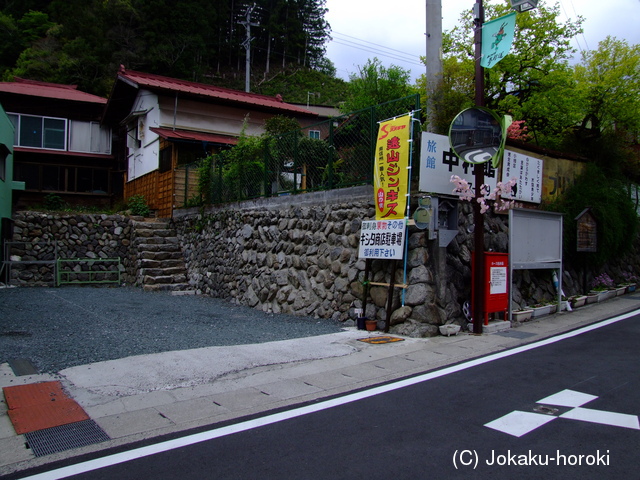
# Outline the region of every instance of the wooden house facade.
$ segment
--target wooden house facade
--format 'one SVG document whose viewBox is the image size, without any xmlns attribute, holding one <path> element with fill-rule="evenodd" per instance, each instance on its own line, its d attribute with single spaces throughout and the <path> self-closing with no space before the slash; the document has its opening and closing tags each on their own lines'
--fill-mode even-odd
<svg viewBox="0 0 640 480">
<path fill-rule="evenodd" d="M 285 103 L 279 98 L 232 90 L 193 82 L 128 70 L 121 66 L 105 110 L 103 122 L 118 126 L 120 138 L 126 138 L 121 154 L 126 158 L 125 198 L 140 194 L 158 217 L 171 217 L 174 208 L 180 208 L 197 193 L 197 176 L 195 170 L 183 168 L 210 154 L 214 154 L 236 145 L 242 131 L 251 136 L 264 133 L 264 120 L 276 115 L 284 115 L 297 119 L 302 126 L 317 122 L 318 114 L 298 106 Z"/>
</svg>

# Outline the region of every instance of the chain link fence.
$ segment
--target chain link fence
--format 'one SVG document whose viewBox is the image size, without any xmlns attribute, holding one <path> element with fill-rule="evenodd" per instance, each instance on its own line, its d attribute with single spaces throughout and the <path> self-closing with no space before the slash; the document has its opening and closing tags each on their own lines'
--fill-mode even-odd
<svg viewBox="0 0 640 480">
<path fill-rule="evenodd" d="M 176 176 L 176 182 L 184 181 L 186 185 L 176 185 L 176 191 L 183 193 L 176 200 L 184 206 L 226 203 L 256 198 L 332 189 L 372 183 L 373 168 L 378 122 L 420 109 L 420 97 L 416 94 L 337 117 L 281 135 L 256 138 L 246 138 L 232 149 L 197 163 L 183 166 Z"/>
</svg>

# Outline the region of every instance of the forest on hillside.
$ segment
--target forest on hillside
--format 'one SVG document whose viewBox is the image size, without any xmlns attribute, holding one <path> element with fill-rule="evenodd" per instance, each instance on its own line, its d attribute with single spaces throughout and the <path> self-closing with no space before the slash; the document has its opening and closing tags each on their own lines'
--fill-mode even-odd
<svg viewBox="0 0 640 480">
<path fill-rule="evenodd" d="M 167 0 L 1 0 L 0 29 L 3 41 L 0 45 L 0 78 L 8 82 L 15 76 L 37 80 L 76 85 L 82 90 L 107 97 L 119 65 L 136 70 L 244 90 L 247 28 L 250 27 L 252 91 L 271 94 L 266 84 L 284 73 L 302 72 L 318 83 L 333 79 L 339 89 L 341 80 L 335 78 L 335 68 L 325 57 L 325 44 L 329 40 L 330 26 L 325 20 L 325 0 L 218 0 L 214 2 L 199 0 L 182 0 L 178 2 Z M 282 93 L 286 101 L 303 101 L 307 98 L 291 99 L 291 91 Z M 288 87 L 278 83 L 279 90 Z"/>
</svg>

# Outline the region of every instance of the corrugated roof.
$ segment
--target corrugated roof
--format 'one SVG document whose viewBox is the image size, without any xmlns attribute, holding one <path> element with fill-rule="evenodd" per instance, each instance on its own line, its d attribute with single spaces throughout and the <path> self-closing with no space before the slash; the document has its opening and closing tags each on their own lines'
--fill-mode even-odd
<svg viewBox="0 0 640 480">
<path fill-rule="evenodd" d="M 107 104 L 108 99 L 77 90 L 77 85 L 64 85 L 23 79 L 16 77 L 14 82 L 0 82 L 0 92 L 12 93 L 14 94 L 38 97 L 91 103 L 102 104 Z"/>
<path fill-rule="evenodd" d="M 235 103 L 243 103 L 248 105 L 280 110 L 304 115 L 317 116 L 316 113 L 294 105 L 283 102 L 281 98 L 250 93 L 204 84 L 157 75 L 127 70 L 121 67 L 118 78 L 152 90 L 160 90 L 177 92 Z"/>
<path fill-rule="evenodd" d="M 185 140 L 200 141 L 212 143 L 216 143 L 230 145 L 237 145 L 238 139 L 234 137 L 224 135 L 182 130 L 176 130 L 165 128 L 151 127 L 150 130 L 162 137 L 166 139 L 175 140 Z"/>
</svg>

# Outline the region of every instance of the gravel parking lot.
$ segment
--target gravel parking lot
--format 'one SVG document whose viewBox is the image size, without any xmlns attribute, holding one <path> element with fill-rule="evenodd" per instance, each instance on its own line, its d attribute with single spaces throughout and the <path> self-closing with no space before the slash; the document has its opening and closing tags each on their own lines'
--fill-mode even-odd
<svg viewBox="0 0 640 480">
<path fill-rule="evenodd" d="M 224 346 L 259 343 L 321 335 L 341 331 L 342 325 L 331 320 L 296 316 L 267 314 L 252 308 L 234 305 L 223 300 L 202 296 L 174 296 L 167 292 L 147 292 L 131 287 L 82 287 L 72 286 L 57 288 L 32 287 L 28 288 L 0 288 L 0 363 L 22 358 L 30 360 L 41 373 L 54 373 L 68 367 L 136 355 L 213 346 Z"/>
</svg>

